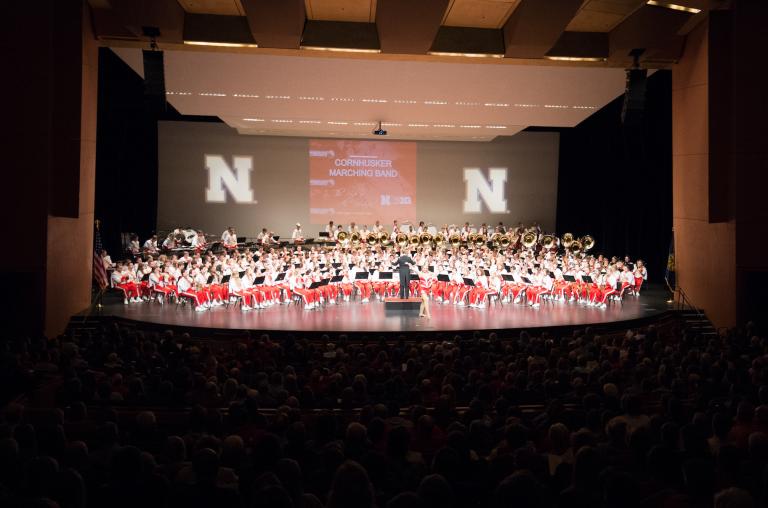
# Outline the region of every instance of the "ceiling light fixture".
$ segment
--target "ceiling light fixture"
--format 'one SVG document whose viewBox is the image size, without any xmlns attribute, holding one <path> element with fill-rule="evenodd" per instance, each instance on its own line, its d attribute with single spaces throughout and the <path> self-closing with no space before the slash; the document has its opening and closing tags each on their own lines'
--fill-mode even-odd
<svg viewBox="0 0 768 508">
<path fill-rule="evenodd" d="M 259 95 L 251 94 L 233 94 L 233 97 L 242 98 L 259 98 Z"/>
<path fill-rule="evenodd" d="M 428 100 L 423 102 L 426 105 L 447 105 L 447 102 L 445 101 L 433 100 Z"/>
<path fill-rule="evenodd" d="M 647 5 L 659 7 L 696 14 L 700 13 L 701 9 L 690 7 L 685 6 L 677 4 L 662 2 L 655 0 L 648 0 L 646 3 Z"/>
<path fill-rule="evenodd" d="M 503 58 L 506 56 L 503 54 L 489 53 L 472 53 L 450 52 L 429 51 L 428 54 L 432 56 L 464 57 L 473 58 Z"/>
<path fill-rule="evenodd" d="M 243 121 L 252 122 L 262 122 L 266 121 L 264 119 L 256 118 L 243 118 Z"/>
<path fill-rule="evenodd" d="M 587 57 L 565 56 L 546 56 L 545 58 L 550 60 L 557 61 L 582 62 L 602 62 L 606 61 L 606 58 L 600 57 Z"/>
<path fill-rule="evenodd" d="M 238 43 L 222 42 L 202 41 L 198 41 L 184 40 L 183 44 L 187 45 L 204 46 L 222 47 L 241 48 L 258 48 L 258 45 L 254 43 Z"/>
<path fill-rule="evenodd" d="M 307 50 L 320 51 L 339 52 L 362 53 L 381 53 L 381 49 L 374 49 L 352 48 L 330 47 L 309 46 L 305 46 L 301 45 L 299 49 Z"/>
</svg>

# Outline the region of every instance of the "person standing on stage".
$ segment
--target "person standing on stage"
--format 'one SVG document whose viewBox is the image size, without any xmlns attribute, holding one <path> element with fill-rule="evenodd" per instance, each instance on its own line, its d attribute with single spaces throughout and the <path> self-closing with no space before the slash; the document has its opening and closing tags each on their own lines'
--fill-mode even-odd
<svg viewBox="0 0 768 508">
<path fill-rule="evenodd" d="M 296 223 L 296 226 L 292 234 L 292 240 L 294 244 L 299 244 L 303 243 L 304 239 L 303 234 L 300 223 Z"/>
<path fill-rule="evenodd" d="M 414 260 L 403 250 L 400 250 L 400 256 L 395 263 L 398 265 L 399 273 L 400 287 L 399 296 L 402 300 L 409 297 L 410 271 L 410 266 L 415 264 Z"/>
</svg>

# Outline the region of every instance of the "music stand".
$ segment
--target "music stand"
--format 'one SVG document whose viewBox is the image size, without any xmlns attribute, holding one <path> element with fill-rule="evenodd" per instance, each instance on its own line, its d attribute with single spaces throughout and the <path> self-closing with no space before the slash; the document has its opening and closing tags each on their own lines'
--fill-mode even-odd
<svg viewBox="0 0 768 508">
<path fill-rule="evenodd" d="M 448 275 L 446 274 L 438 274 L 437 276 L 437 280 L 441 282 L 450 282 L 450 279 Z"/>
<path fill-rule="evenodd" d="M 369 275 L 369 273 L 367 272 L 356 272 L 355 275 L 355 280 L 364 280 L 368 279 Z"/>
<path fill-rule="evenodd" d="M 474 280 L 469 278 L 463 277 L 463 283 L 467 286 L 475 287 L 475 283 Z"/>
</svg>

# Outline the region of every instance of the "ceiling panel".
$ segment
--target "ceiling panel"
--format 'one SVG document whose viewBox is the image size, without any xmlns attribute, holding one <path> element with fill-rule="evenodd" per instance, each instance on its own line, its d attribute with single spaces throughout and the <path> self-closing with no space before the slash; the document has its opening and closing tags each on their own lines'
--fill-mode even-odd
<svg viewBox="0 0 768 508">
<path fill-rule="evenodd" d="M 499 65 L 351 58 L 278 56 L 274 55 L 193 51 L 165 50 L 165 76 L 169 102 L 182 114 L 218 116 L 233 128 L 254 134 L 277 135 L 374 137 L 371 132 L 379 121 L 383 121 L 391 139 L 464 139 L 468 141 L 483 141 L 502 135 L 511 135 L 528 126 L 572 127 L 624 92 L 625 76 L 623 69 L 524 65 Z M 143 72 L 141 51 L 136 48 L 114 48 L 115 52 L 138 73 Z"/>
<path fill-rule="evenodd" d="M 566 28 L 567 31 L 586 32 L 609 32 L 627 17 L 640 7 L 645 4 L 645 0 L 586 0 L 580 9 Z"/>
<path fill-rule="evenodd" d="M 312 20 L 362 22 L 371 23 L 375 21 L 376 8 L 377 0 L 305 0 L 307 18 Z"/>
<path fill-rule="evenodd" d="M 240 0 L 178 0 L 179 4 L 189 13 L 202 14 L 227 15 L 237 15 L 244 16 L 245 12 L 241 4 Z"/>
<path fill-rule="evenodd" d="M 483 28 L 498 29 L 502 27 L 521 0 L 451 0 L 443 19 L 443 25 L 449 26 Z"/>
</svg>

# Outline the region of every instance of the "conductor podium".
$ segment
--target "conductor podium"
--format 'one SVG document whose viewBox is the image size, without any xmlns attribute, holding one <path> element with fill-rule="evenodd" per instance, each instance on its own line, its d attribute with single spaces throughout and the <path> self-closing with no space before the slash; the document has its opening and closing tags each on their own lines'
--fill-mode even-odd
<svg viewBox="0 0 768 508">
<path fill-rule="evenodd" d="M 385 298 L 384 302 L 386 315 L 412 315 L 417 316 L 419 312 L 420 306 L 422 301 L 421 298 L 414 297 L 404 299 L 398 298 Z"/>
</svg>

